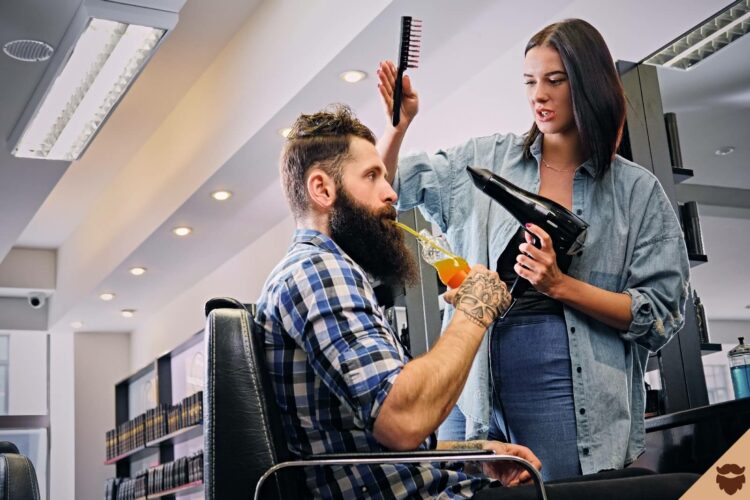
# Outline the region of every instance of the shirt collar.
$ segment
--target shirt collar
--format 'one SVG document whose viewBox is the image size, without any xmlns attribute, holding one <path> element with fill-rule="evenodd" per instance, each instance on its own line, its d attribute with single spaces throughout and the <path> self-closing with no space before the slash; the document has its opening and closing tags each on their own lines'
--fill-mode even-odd
<svg viewBox="0 0 750 500">
<path fill-rule="evenodd" d="M 539 133 L 529 149 L 532 155 L 537 161 L 537 163 L 541 163 L 541 159 L 542 145 L 543 134 Z M 592 177 L 596 177 L 597 169 L 595 168 L 591 159 L 587 159 L 579 168 L 588 173 Z"/>
<path fill-rule="evenodd" d="M 328 236 L 314 229 L 296 229 L 293 236 L 292 247 L 296 246 L 298 244 L 310 244 L 327 251 L 343 255 L 344 253 L 338 245 Z"/>
</svg>

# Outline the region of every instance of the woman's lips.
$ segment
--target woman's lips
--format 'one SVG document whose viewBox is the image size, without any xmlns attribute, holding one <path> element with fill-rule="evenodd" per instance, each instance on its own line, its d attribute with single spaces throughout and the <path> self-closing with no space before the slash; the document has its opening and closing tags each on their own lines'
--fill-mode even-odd
<svg viewBox="0 0 750 500">
<path fill-rule="evenodd" d="M 552 121 L 555 117 L 555 112 L 550 110 L 542 109 L 538 110 L 536 110 L 536 116 L 538 121 L 541 122 L 547 122 Z"/>
</svg>

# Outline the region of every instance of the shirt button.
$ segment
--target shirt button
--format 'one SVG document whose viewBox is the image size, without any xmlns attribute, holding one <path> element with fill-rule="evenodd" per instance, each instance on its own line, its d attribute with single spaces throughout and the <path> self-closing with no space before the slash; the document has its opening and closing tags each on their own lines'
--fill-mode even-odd
<svg viewBox="0 0 750 500">
<path fill-rule="evenodd" d="M 580 414 L 583 415 L 587 412 L 586 411 L 584 408 L 581 408 L 579 411 Z"/>
<path fill-rule="evenodd" d="M 575 327 L 571 327 L 570 330 L 571 333 L 575 333 L 576 330 Z"/>
<path fill-rule="evenodd" d="M 362 485 L 361 490 L 363 493 L 366 492 L 367 492 L 367 486 L 363 486 Z"/>
<path fill-rule="evenodd" d="M 582 210 L 580 209 L 579 209 L 576 211 L 577 215 L 581 215 L 582 214 Z"/>
<path fill-rule="evenodd" d="M 577 373 L 581 373 L 582 372 L 582 368 L 580 366 L 576 368 Z"/>
<path fill-rule="evenodd" d="M 589 449 L 586 447 L 582 449 L 583 454 L 584 456 L 588 456 L 589 454 Z"/>
</svg>

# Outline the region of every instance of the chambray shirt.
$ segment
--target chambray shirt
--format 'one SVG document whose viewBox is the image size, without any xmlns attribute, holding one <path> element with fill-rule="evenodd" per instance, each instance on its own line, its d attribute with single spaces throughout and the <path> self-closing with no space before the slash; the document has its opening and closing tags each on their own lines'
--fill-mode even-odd
<svg viewBox="0 0 750 500">
<path fill-rule="evenodd" d="M 612 468 L 620 468 L 636 459 L 644 450 L 645 433 L 644 424 L 645 399 L 644 374 L 648 354 L 662 348 L 683 326 L 689 274 L 687 253 L 678 219 L 657 179 L 645 169 L 616 155 L 608 170 L 597 180 L 594 166 L 588 160 L 577 169 L 573 182 L 573 211 L 589 223 L 585 249 L 573 258 L 567 275 L 610 291 L 628 293 L 632 298 L 632 322 L 626 331 L 618 331 L 568 306 L 564 306 L 571 361 L 579 459 L 584 474 Z M 496 135 L 471 139 L 463 144 L 434 154 L 416 153 L 401 157 L 394 186 L 399 196 L 397 207 L 401 211 L 419 206 L 426 217 L 441 228 L 455 252 L 474 264 L 482 264 L 491 268 L 517 231 L 518 223 L 504 208 L 476 188 L 465 170 L 466 166 L 486 168 L 525 189 L 538 194 L 540 185 L 539 166 L 541 151 L 541 135 L 531 147 L 532 158 L 524 158 L 522 135 Z M 491 408 L 488 350 L 486 337 L 476 357 L 468 380 L 458 404 L 467 419 L 467 439 L 483 438 L 488 433 Z M 453 313 L 450 309 L 444 318 L 444 327 Z"/>
<path fill-rule="evenodd" d="M 297 230 L 287 254 L 269 276 L 257 304 L 256 323 L 264 330 L 266 359 L 291 453 L 299 457 L 325 453 L 386 451 L 373 437 L 373 424 L 394 382 L 409 358 L 385 319 L 365 272 L 328 237 L 314 230 Z M 398 465 L 305 468 L 306 485 L 316 498 L 470 498 L 476 490 L 493 484 L 487 477 L 471 477 L 460 471 L 428 464 L 404 464 Z M 436 442 L 434 434 L 421 445 L 419 449 L 435 448 Z"/>
</svg>

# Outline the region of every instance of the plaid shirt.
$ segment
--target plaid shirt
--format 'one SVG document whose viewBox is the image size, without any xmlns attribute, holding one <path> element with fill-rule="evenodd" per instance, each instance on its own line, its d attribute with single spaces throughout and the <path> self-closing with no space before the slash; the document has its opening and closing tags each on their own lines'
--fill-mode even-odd
<svg viewBox="0 0 750 500">
<path fill-rule="evenodd" d="M 373 437 L 374 422 L 396 378 L 409 358 L 384 317 L 365 272 L 328 237 L 316 231 L 298 230 L 286 255 L 269 276 L 257 305 L 256 323 L 265 331 L 266 357 L 291 453 L 299 458 L 314 454 L 352 452 L 377 452 L 386 450 Z M 469 476 L 458 469 L 439 468 L 434 464 L 375 465 L 306 468 L 307 487 L 318 498 L 469 498 L 477 490 L 490 484 L 487 478 Z M 419 449 L 435 448 L 436 440 L 432 434 Z"/>
</svg>

